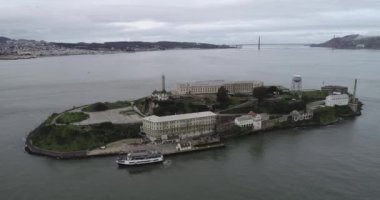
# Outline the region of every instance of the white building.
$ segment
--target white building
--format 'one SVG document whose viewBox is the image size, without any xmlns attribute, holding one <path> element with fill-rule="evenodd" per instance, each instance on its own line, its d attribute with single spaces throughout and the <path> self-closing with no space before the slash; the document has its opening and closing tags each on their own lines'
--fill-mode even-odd
<svg viewBox="0 0 380 200">
<path fill-rule="evenodd" d="M 230 94 L 243 93 L 252 93 L 252 92 L 255 87 L 259 87 L 263 86 L 263 82 L 261 81 L 245 81 L 231 82 L 227 82 L 223 80 L 213 80 L 209 81 L 202 81 L 191 83 L 181 83 L 177 84 L 177 87 L 175 91 L 176 93 L 181 95 L 186 94 L 215 94 L 217 93 L 219 88 L 223 86 L 227 89 Z"/>
<path fill-rule="evenodd" d="M 164 90 L 163 92 L 154 91 L 151 96 L 152 98 L 152 99 L 160 101 L 165 101 L 169 99 L 169 97 L 168 92 L 167 94 Z"/>
<path fill-rule="evenodd" d="M 149 139 L 153 141 L 162 140 L 162 141 L 169 140 L 176 140 L 211 134 L 214 133 L 216 125 L 216 119 L 217 115 L 215 113 L 209 111 L 203 112 L 176 115 L 164 116 L 160 117 L 155 115 L 143 118 L 143 124 L 140 130 L 145 133 Z"/>
<path fill-rule="evenodd" d="M 336 105 L 340 106 L 347 105 L 348 105 L 349 101 L 349 96 L 346 94 L 331 94 L 333 95 L 328 95 L 325 100 L 325 102 L 326 106 L 333 107 Z"/>
<path fill-rule="evenodd" d="M 253 122 L 253 128 L 254 130 L 258 130 L 262 129 L 262 116 L 259 114 L 258 114 L 254 117 Z"/>
<path fill-rule="evenodd" d="M 262 118 L 260 114 L 256 114 L 254 115 L 245 115 L 235 118 L 234 122 L 235 124 L 236 125 L 240 127 L 253 127 L 254 130 L 260 130 L 262 127 Z"/>
<path fill-rule="evenodd" d="M 188 142 L 183 142 L 177 143 L 176 149 L 178 150 L 176 151 L 187 151 L 192 149 L 192 145 L 191 142 L 187 141 Z"/>
<path fill-rule="evenodd" d="M 299 111 L 295 110 L 291 112 L 290 115 L 291 116 L 293 121 L 295 122 L 307 120 L 311 120 L 313 117 L 313 113 L 312 111 L 308 111 L 304 112 L 305 111 Z"/>
<path fill-rule="evenodd" d="M 240 127 L 249 127 L 253 126 L 254 122 L 253 118 L 255 118 L 251 115 L 245 115 L 235 118 L 234 122 L 235 124 L 236 125 Z"/>
</svg>

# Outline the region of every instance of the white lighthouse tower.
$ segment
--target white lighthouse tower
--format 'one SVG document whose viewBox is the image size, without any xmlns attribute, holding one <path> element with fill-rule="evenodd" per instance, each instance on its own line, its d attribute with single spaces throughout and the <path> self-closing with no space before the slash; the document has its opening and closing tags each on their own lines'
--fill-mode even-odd
<svg viewBox="0 0 380 200">
<path fill-rule="evenodd" d="M 156 91 L 158 90 L 153 91 L 152 96 L 151 94 L 152 99 L 160 101 L 165 101 L 169 99 L 169 93 L 166 92 L 165 79 L 165 75 L 162 75 L 161 78 L 161 91 Z"/>
</svg>

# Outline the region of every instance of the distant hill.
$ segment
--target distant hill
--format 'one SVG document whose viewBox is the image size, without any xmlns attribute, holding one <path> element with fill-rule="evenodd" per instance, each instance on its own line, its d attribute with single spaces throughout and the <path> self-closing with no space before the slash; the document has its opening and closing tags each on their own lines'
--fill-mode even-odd
<svg viewBox="0 0 380 200">
<path fill-rule="evenodd" d="M 31 40 L 20 39 L 16 40 L 4 37 L 0 37 L 0 60 L 7 59 L 36 58 L 34 57 L 49 56 L 74 55 L 108 53 L 126 52 L 149 51 L 159 50 L 180 49 L 207 49 L 230 48 L 236 48 L 228 45 L 219 45 L 203 43 L 187 42 L 173 42 L 165 41 L 155 42 L 127 41 L 96 43 L 68 43 L 50 42 Z"/>
<path fill-rule="evenodd" d="M 325 47 L 341 49 L 380 49 L 380 36 L 365 36 L 357 34 L 353 34 L 355 35 L 349 35 L 342 37 L 337 37 L 323 43 L 309 45 L 312 47 Z"/>
<path fill-rule="evenodd" d="M 204 43 L 182 42 L 171 42 L 167 41 L 153 42 L 131 41 L 120 41 L 118 42 L 92 43 L 51 43 L 60 47 L 80 49 L 91 50 L 96 50 L 129 51 L 137 51 L 147 49 L 155 50 L 178 49 L 187 49 L 191 48 L 202 49 L 229 48 L 232 47 L 225 45 L 217 45 Z"/>
<path fill-rule="evenodd" d="M 0 43 L 5 43 L 9 40 L 11 39 L 4 37 L 2 37 L 0 35 Z"/>
</svg>

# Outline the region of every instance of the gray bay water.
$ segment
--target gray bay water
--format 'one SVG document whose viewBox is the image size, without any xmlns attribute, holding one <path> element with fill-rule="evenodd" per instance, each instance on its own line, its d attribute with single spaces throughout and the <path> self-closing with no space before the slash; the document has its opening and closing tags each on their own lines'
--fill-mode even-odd
<svg viewBox="0 0 380 200">
<path fill-rule="evenodd" d="M 0 199 L 71 199 L 202 199 L 234 200 L 245 199 L 380 199 L 380 119 L 380 52 L 367 50 L 334 50 L 296 46 L 265 46 L 260 52 L 253 48 L 214 50 L 178 50 L 125 54 L 51 57 L 28 60 L 0 61 Z M 175 82 L 211 79 L 242 80 L 259 79 L 268 84 L 280 84 L 289 87 L 292 74 L 302 74 L 305 88 L 318 88 L 323 84 L 340 84 L 352 87 L 354 77 L 359 79 L 358 95 L 365 105 L 362 116 L 336 125 L 318 128 L 283 130 L 233 139 L 227 141 L 228 148 L 183 155 L 169 158 L 169 162 L 163 165 L 147 166 L 130 169 L 117 169 L 113 157 L 63 161 L 26 154 L 23 150 L 24 136 L 52 113 L 62 111 L 73 106 L 100 101 L 111 101 L 125 99 L 132 99 L 148 94 L 153 90 L 160 87 L 160 74 L 166 74 L 168 88 L 175 88 Z"/>
</svg>

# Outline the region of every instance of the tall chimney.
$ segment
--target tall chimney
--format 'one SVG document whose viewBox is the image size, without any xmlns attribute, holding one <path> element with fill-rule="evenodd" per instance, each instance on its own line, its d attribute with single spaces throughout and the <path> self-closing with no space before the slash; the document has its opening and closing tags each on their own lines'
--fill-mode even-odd
<svg viewBox="0 0 380 200">
<path fill-rule="evenodd" d="M 162 90 L 163 92 L 166 91 L 165 88 L 165 75 L 162 75 Z"/>
<path fill-rule="evenodd" d="M 355 104 L 356 100 L 356 95 L 357 83 L 357 79 L 355 79 L 354 87 L 353 94 L 353 101 Z"/>
<path fill-rule="evenodd" d="M 262 49 L 261 48 L 261 39 L 259 35 L 258 42 L 258 50 Z"/>
</svg>

